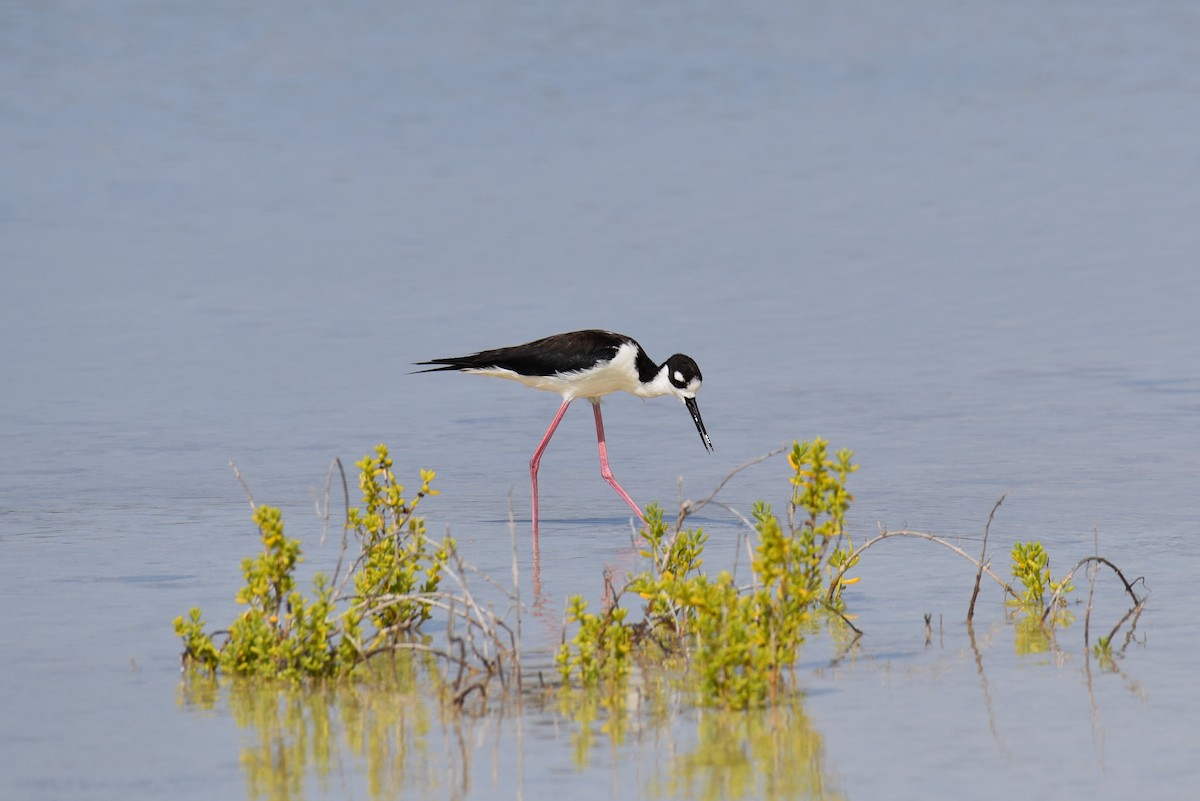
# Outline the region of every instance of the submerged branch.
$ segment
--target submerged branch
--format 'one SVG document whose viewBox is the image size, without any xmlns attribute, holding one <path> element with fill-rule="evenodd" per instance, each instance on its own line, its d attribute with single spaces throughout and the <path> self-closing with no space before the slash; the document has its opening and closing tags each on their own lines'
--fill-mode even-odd
<svg viewBox="0 0 1200 801">
<path fill-rule="evenodd" d="M 1121 581 L 1126 592 L 1133 601 L 1133 605 L 1118 622 L 1107 637 L 1105 642 L 1111 642 L 1112 638 L 1126 621 L 1135 614 L 1140 615 L 1148 596 L 1139 597 L 1134 590 L 1132 585 L 1117 566 L 1107 559 L 1099 556 L 1090 556 L 1082 559 L 1063 577 L 1048 602 L 1040 620 L 1044 624 L 1051 611 L 1061 605 L 1064 588 L 1070 586 L 1071 579 L 1080 568 L 1090 564 L 1095 564 L 1097 569 L 1102 565 L 1109 567 Z M 1091 604 L 1091 592 L 1089 589 L 1089 598 L 1087 612 L 1087 623 L 1090 624 Z M 1090 581 L 1094 584 L 1095 576 L 1094 571 Z M 1087 632 L 1085 627 L 1085 646 L 1087 643 Z"/>
<path fill-rule="evenodd" d="M 1125 590 L 1134 602 L 1135 606 L 1143 602 L 1136 593 L 1131 583 L 1117 566 L 1106 558 L 1098 556 L 1090 556 L 1082 559 L 1067 573 L 1059 583 L 1060 585 L 1050 599 L 1049 606 L 1052 607 L 1061 600 L 1062 588 L 1068 586 L 1075 573 L 1082 567 L 1090 563 L 1108 566 L 1118 577 L 1122 581 Z M 1143 580 L 1139 578 L 1134 582 Z"/>
<path fill-rule="evenodd" d="M 976 559 L 968 554 L 961 548 L 938 536 L 922 532 L 910 530 L 889 531 L 885 529 L 878 535 L 857 548 L 846 561 L 845 565 L 834 575 L 830 582 L 827 600 L 832 603 L 834 593 L 845 573 L 854 565 L 861 554 L 878 542 L 895 537 L 909 537 L 928 540 L 951 550 L 977 567 L 981 574 L 986 574 L 1002 587 L 1005 592 L 1016 598 L 1018 597 L 1011 585 L 992 571 L 986 562 Z"/>
</svg>

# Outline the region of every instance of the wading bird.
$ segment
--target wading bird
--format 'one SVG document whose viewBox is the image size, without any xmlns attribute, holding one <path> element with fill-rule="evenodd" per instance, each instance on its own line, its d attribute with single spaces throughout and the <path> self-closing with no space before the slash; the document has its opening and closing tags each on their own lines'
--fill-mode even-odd
<svg viewBox="0 0 1200 801">
<path fill-rule="evenodd" d="M 712 451 L 713 447 L 701 418 L 695 397 L 702 383 L 702 375 L 695 361 L 682 353 L 673 355 L 660 365 L 655 363 L 635 340 L 627 336 L 603 330 L 583 330 L 550 336 L 520 345 L 486 350 L 467 356 L 442 358 L 416 363 L 420 366 L 433 365 L 430 369 L 416 372 L 458 371 L 511 379 L 533 388 L 560 394 L 564 400 L 530 460 L 533 535 L 538 534 L 538 470 L 542 455 L 571 402 L 581 397 L 589 400 L 593 407 L 602 477 L 642 519 L 642 511 L 615 479 L 608 462 L 600 402 L 602 396 L 619 391 L 625 391 L 643 398 L 674 395 L 686 405 L 707 450 Z"/>
</svg>

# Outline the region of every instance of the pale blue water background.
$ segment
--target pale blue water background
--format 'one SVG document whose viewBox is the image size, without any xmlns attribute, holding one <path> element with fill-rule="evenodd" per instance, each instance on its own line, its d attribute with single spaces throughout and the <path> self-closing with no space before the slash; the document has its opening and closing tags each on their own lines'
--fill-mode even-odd
<svg viewBox="0 0 1200 801">
<path fill-rule="evenodd" d="M 250 737 L 221 709 L 203 716 L 176 705 L 178 647 L 169 620 L 194 604 L 218 622 L 233 615 L 238 561 L 257 546 L 244 498 L 226 463 L 235 459 L 260 501 L 280 505 L 316 569 L 333 561 L 311 507 L 332 456 L 351 463 L 378 441 L 390 443 L 403 477 L 433 466 L 443 493 L 424 507 L 433 531 L 449 526 L 481 568 L 508 576 L 507 497 L 527 517 L 527 459 L 559 401 L 512 384 L 458 375 L 409 376 L 410 363 L 594 325 L 633 334 L 657 360 L 679 350 L 696 358 L 707 377 L 699 402 L 717 451 L 707 455 L 678 403 L 613 397 L 604 407 L 615 474 L 639 502 L 703 495 L 734 465 L 794 438 L 822 435 L 857 452 L 855 531 L 904 526 L 966 539 L 971 553 L 995 498 L 1010 493 L 992 529 L 998 567 L 1013 539 L 1040 538 L 1061 570 L 1099 548 L 1154 593 L 1118 675 L 1085 676 L 1081 623 L 1062 634 L 1063 660 L 1016 657 L 995 589 L 984 588 L 986 690 L 960 623 L 973 579 L 965 562 L 920 542 L 887 542 L 868 554 L 849 602 L 866 634 L 858 660 L 827 670 L 830 645 L 814 642 L 800 679 L 831 783 L 849 798 L 1188 797 L 1197 780 L 1197 546 L 1200 404 L 1200 9 L 1182 2 L 611 4 L 117 2 L 7 2 L 0 12 L 0 583 L 5 601 L 0 623 L 0 797 L 18 799 L 244 796 L 238 752 Z M 543 461 L 543 580 L 551 607 L 572 591 L 600 597 L 602 563 L 627 569 L 627 508 L 599 478 L 587 407 L 570 412 Z M 588 769 L 574 766 L 565 724 L 531 712 L 518 742 L 511 719 L 482 735 L 469 789 L 441 786 L 445 796 L 621 798 L 643 795 L 667 744 L 597 745 Z M 722 497 L 745 512 L 754 498 L 784 501 L 787 469 L 778 460 L 739 477 Z M 717 563 L 736 537 L 732 520 L 717 511 L 705 517 Z M 366 797 L 353 765 L 334 787 L 309 786 L 308 797 Z M 1099 614 L 1119 618 L 1122 597 L 1105 575 Z M 554 641 L 553 623 L 528 619 L 529 647 Z M 943 619 L 941 645 L 924 647 L 923 613 Z M 693 718 L 671 729 L 680 749 L 692 738 Z M 523 582 L 530 567 L 522 528 Z"/>
</svg>

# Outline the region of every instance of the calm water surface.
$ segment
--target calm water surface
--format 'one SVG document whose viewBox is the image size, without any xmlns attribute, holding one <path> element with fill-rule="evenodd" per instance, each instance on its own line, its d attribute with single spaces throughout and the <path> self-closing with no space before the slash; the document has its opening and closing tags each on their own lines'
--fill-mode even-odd
<svg viewBox="0 0 1200 801">
<path fill-rule="evenodd" d="M 583 4 L 293 3 L 284 8 L 120 2 L 9 2 L 0 13 L 0 579 L 4 592 L 0 797 L 13 798 L 247 797 L 270 794 L 261 751 L 298 735 L 292 720 L 336 720 L 325 762 L 286 777 L 307 797 L 578 797 L 870 798 L 1181 797 L 1197 782 L 1197 497 L 1200 366 L 1200 155 L 1200 11 L 1181 3 L 1008 3 L 971 10 L 947 3 Z M 239 560 L 258 544 L 229 461 L 236 461 L 259 501 L 280 505 L 314 572 L 337 559 L 312 510 L 328 464 L 388 442 L 406 479 L 432 466 L 443 494 L 424 506 L 432 531 L 449 528 L 481 569 L 508 576 L 508 502 L 528 521 L 527 459 L 559 401 L 512 384 L 456 375 L 409 375 L 410 363 L 594 325 L 634 334 L 656 359 L 688 352 L 706 373 L 700 404 L 717 451 L 706 455 L 679 404 L 615 396 L 604 406 L 611 459 L 620 482 L 642 503 L 705 495 L 734 466 L 793 439 L 820 435 L 857 453 L 855 537 L 904 526 L 956 538 L 973 553 L 993 503 L 1008 492 L 991 533 L 997 570 L 1015 539 L 1041 539 L 1057 573 L 1098 549 L 1151 590 L 1151 601 L 1114 673 L 1085 658 L 1081 623 L 1061 633 L 1059 654 L 1023 654 L 996 591 L 986 588 L 974 632 L 962 624 L 973 575 L 955 555 L 914 541 L 885 542 L 868 553 L 848 601 L 866 635 L 850 659 L 825 635 L 804 651 L 801 702 L 765 714 L 719 715 L 665 699 L 637 699 L 606 731 L 536 704 L 500 718 L 453 721 L 431 707 L 397 719 L 366 701 L 314 693 L 277 701 L 181 687 L 171 618 L 197 604 L 216 622 L 234 615 Z M 548 612 L 525 617 L 526 649 L 544 661 L 567 593 L 601 597 L 601 565 L 631 570 L 627 508 L 598 477 L 591 415 L 573 408 L 542 463 L 542 592 Z M 787 468 L 777 459 L 739 475 L 722 497 L 745 514 L 756 497 L 783 505 Z M 714 567 L 734 558 L 737 521 L 719 511 L 704 517 Z M 1105 575 L 1095 603 L 1103 627 L 1123 614 L 1121 589 Z M 361 748 L 363 738 L 404 755 L 383 764 Z M 528 592 L 532 564 L 522 535 L 520 571 Z"/>
</svg>

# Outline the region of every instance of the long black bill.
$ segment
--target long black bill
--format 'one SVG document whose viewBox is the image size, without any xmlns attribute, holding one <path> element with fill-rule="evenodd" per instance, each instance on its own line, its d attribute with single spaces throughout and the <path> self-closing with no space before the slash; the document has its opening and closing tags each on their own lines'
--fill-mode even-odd
<svg viewBox="0 0 1200 801">
<path fill-rule="evenodd" d="M 708 451 L 713 451 L 713 446 L 700 415 L 697 403 L 694 397 L 692 398 L 686 398 L 684 402 L 691 415 L 704 444 Z"/>
</svg>

